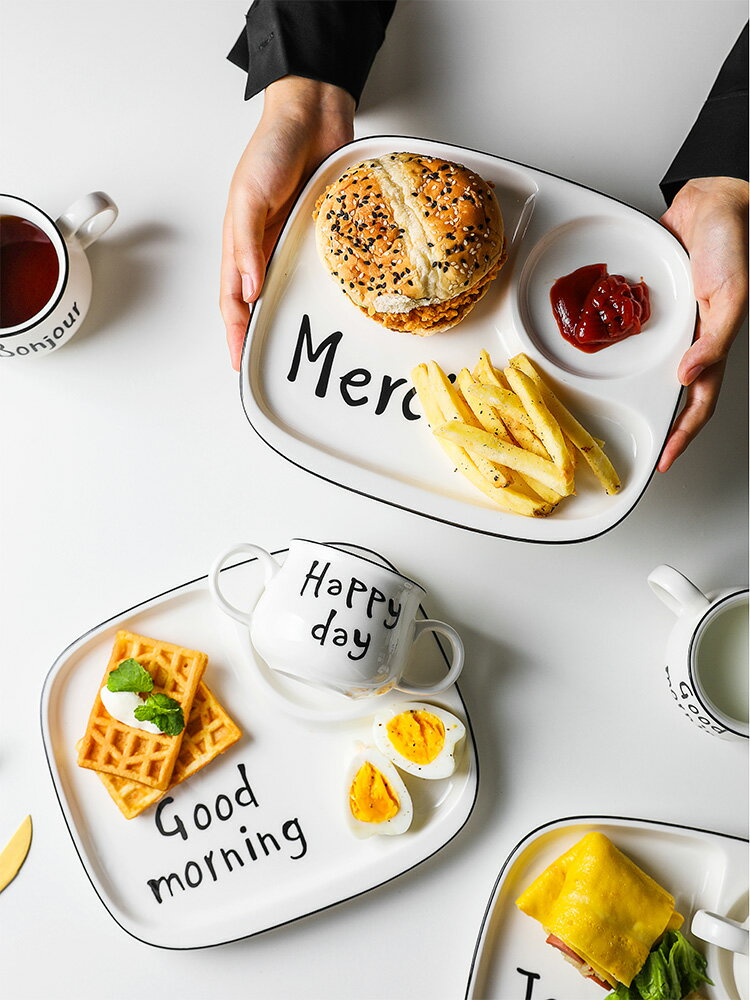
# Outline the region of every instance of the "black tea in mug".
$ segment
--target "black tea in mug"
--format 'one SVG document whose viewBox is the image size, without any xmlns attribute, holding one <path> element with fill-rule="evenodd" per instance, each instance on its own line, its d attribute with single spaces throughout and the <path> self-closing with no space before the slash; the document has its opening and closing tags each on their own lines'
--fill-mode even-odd
<svg viewBox="0 0 750 1000">
<path fill-rule="evenodd" d="M 51 240 L 42 230 L 29 220 L 13 215 L 0 215 L 0 328 L 10 328 L 23 324 L 39 313 L 53 296 L 59 277 L 59 261 L 57 252 Z"/>
</svg>

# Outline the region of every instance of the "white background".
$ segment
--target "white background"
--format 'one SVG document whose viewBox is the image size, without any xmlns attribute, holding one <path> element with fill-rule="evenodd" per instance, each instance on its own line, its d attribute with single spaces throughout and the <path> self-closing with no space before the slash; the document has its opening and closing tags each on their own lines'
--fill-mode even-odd
<svg viewBox="0 0 750 1000">
<path fill-rule="evenodd" d="M 461 997 L 487 897 L 503 859 L 529 829 L 560 816 L 596 813 L 653 818 L 747 836 L 747 748 L 712 739 L 690 725 L 672 705 L 661 663 L 672 616 L 649 591 L 645 576 L 660 561 L 675 564 L 705 590 L 747 582 L 747 328 L 736 344 L 717 414 L 673 471 L 656 477 L 636 509 L 616 530 L 593 542 L 557 548 L 489 539 L 379 505 L 303 473 L 263 446 L 245 421 L 217 307 L 220 228 L 230 174 L 260 115 L 261 99 L 244 104 L 244 75 L 223 58 L 245 23 L 243 2 L 2 0 L 2 187 L 58 215 L 81 193 L 103 188 L 121 207 L 117 225 L 89 251 L 96 295 L 84 329 L 64 350 L 40 361 L 4 362 L 0 374 L 2 420 L 0 842 L 31 812 L 35 831 L 31 854 L 19 877 L 0 897 L 2 993 L 9 998 L 126 998 L 142 995 L 356 998 Z M 430 588 L 429 611 L 452 622 L 466 639 L 468 662 L 461 686 L 476 733 L 481 768 L 478 804 L 463 834 L 422 867 L 367 895 L 255 939 L 207 951 L 170 953 L 132 941 L 111 920 L 90 887 L 69 839 L 49 778 L 39 731 L 39 696 L 46 671 L 62 648 L 88 628 L 147 597 L 204 573 L 219 549 L 244 538 L 277 549 L 295 535 L 352 541 L 378 550 Z M 664 209 L 657 183 L 682 142 L 747 14 L 744 2 L 412 2 L 401 0 L 370 78 L 357 119 L 357 134 L 398 133 L 434 137 L 488 151 L 575 179 L 658 216 Z"/>
</svg>

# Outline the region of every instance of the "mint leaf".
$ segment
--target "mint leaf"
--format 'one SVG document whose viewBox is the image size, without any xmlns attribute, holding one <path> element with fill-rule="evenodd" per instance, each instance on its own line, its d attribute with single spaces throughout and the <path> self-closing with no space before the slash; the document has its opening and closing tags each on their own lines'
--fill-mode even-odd
<svg viewBox="0 0 750 1000">
<path fill-rule="evenodd" d="M 136 720 L 150 722 L 167 735 L 178 735 L 184 728 L 184 717 L 182 709 L 178 702 L 168 696 L 161 693 L 153 693 L 143 704 L 135 709 L 134 713 Z"/>
<path fill-rule="evenodd" d="M 125 691 L 137 693 L 151 692 L 153 688 L 153 680 L 151 676 L 140 663 L 131 657 L 121 662 L 117 668 L 109 673 L 107 684 L 109 690 L 115 692 Z"/>
</svg>

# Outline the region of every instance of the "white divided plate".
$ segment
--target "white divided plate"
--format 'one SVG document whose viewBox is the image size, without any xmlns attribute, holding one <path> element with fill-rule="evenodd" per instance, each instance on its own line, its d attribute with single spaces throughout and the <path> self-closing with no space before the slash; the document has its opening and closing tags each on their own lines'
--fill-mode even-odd
<svg viewBox="0 0 750 1000">
<path fill-rule="evenodd" d="M 431 781 L 402 776 L 415 805 L 413 826 L 404 835 L 357 840 L 345 824 L 346 770 L 360 741 L 370 743 L 372 714 L 389 702 L 407 701 L 389 694 L 372 702 L 367 716 L 343 721 L 313 722 L 276 711 L 255 676 L 256 668 L 246 630 L 240 630 L 214 606 L 204 576 L 131 608 L 80 637 L 59 656 L 47 676 L 41 699 L 42 734 L 50 772 L 69 832 L 87 875 L 108 912 L 125 931 L 145 943 L 175 950 L 210 946 L 249 936 L 361 894 L 403 873 L 437 852 L 463 828 L 473 808 L 477 792 L 478 766 L 471 726 L 456 686 L 431 700 L 465 721 L 468 736 L 456 771 L 450 778 Z M 120 627 L 205 651 L 210 657 L 204 680 L 244 732 L 238 744 L 168 794 L 172 800 L 162 808 L 160 830 L 156 820 L 158 804 L 130 821 L 123 817 L 94 772 L 77 767 L 75 745 L 84 732 L 90 708 L 108 660 L 114 635 Z M 251 608 L 262 590 L 263 574 L 256 560 L 250 560 L 222 570 L 224 590 Z M 434 636 L 417 643 L 409 675 L 423 680 L 447 669 L 447 661 Z M 368 550 L 350 547 L 370 558 L 381 558 Z M 174 874 L 169 885 L 160 878 Z"/>
<path fill-rule="evenodd" d="M 239 378 L 243 403 L 250 425 L 267 444 L 292 463 L 344 488 L 437 520 L 492 535 L 556 544 L 593 538 L 612 528 L 632 510 L 649 483 L 676 410 L 680 391 L 676 375 L 678 361 L 691 342 L 696 314 L 688 258 L 678 242 L 653 219 L 608 197 L 558 177 L 484 153 L 438 142 L 399 136 L 380 136 L 354 141 L 326 159 L 300 195 L 274 252 L 263 293 L 253 310 Z M 348 166 L 367 158 L 395 151 L 411 151 L 461 161 L 494 184 L 504 217 L 510 257 L 490 290 L 465 321 L 448 333 L 422 338 L 386 330 L 358 310 L 341 291 L 317 256 L 311 213 L 319 196 Z M 418 364 L 434 358 L 449 374 L 475 365 L 482 349 L 488 350 L 497 368 L 522 351 L 540 367 L 556 392 L 596 437 L 603 439 L 624 486 L 618 496 L 607 496 L 586 468 L 577 478 L 578 493 L 545 519 L 524 518 L 501 511 L 457 473 L 430 432 L 411 389 L 410 372 Z M 601 263 L 632 280 L 645 279 L 651 292 L 652 316 L 643 332 L 595 354 L 582 353 L 560 337 L 548 296 L 555 279 L 585 264 Z"/>
<path fill-rule="evenodd" d="M 748 917 L 748 843 L 739 838 L 687 827 L 628 818 L 591 816 L 564 818 L 531 831 L 512 852 L 501 869 L 484 915 L 473 959 L 466 997 L 474 1000 L 542 1000 L 554 996 L 556 1000 L 597 1000 L 604 995 L 601 987 L 585 981 L 560 953 L 546 944 L 546 935 L 541 925 L 518 910 L 514 900 L 550 863 L 588 832 L 596 829 L 609 837 L 615 845 L 674 895 L 676 908 L 686 919 L 681 931 L 688 936 L 692 914 L 701 907 L 742 921 Z M 710 1000 L 740 1000 L 732 970 L 732 955 L 714 946 L 691 939 L 708 959 L 708 974 L 715 986 L 701 986 L 701 992 Z"/>
</svg>

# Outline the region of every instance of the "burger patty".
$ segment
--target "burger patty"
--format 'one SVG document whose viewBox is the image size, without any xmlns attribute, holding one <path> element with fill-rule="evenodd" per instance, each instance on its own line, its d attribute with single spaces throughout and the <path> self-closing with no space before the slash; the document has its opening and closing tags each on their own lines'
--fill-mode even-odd
<svg viewBox="0 0 750 1000">
<path fill-rule="evenodd" d="M 483 296 L 505 262 L 507 255 L 504 247 L 500 257 L 494 266 L 474 287 L 447 300 L 430 305 L 419 307 L 403 313 L 386 313 L 378 312 L 372 307 L 367 308 L 360 306 L 360 310 L 387 328 L 396 331 L 426 336 L 438 331 L 447 326 L 452 326 L 465 317 L 474 306 Z"/>
</svg>

